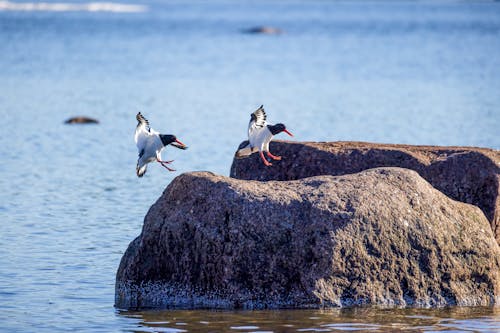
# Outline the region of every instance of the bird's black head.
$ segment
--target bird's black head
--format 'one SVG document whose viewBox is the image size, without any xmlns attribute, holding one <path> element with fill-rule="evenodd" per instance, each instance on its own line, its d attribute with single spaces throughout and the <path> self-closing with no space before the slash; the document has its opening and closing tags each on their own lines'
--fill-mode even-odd
<svg viewBox="0 0 500 333">
<path fill-rule="evenodd" d="M 168 135 L 160 134 L 159 136 L 164 146 L 166 146 L 176 141 L 177 140 L 176 136 L 172 135 Z"/>
<path fill-rule="evenodd" d="M 168 135 L 160 134 L 159 136 L 164 146 L 171 145 L 177 148 L 184 150 L 188 149 L 188 147 L 177 139 L 176 136 L 172 135 Z"/>
<path fill-rule="evenodd" d="M 276 135 L 282 132 L 284 132 L 291 136 L 293 136 L 286 128 L 284 124 L 280 123 L 279 123 L 275 125 L 268 125 L 268 127 L 272 135 Z"/>
</svg>

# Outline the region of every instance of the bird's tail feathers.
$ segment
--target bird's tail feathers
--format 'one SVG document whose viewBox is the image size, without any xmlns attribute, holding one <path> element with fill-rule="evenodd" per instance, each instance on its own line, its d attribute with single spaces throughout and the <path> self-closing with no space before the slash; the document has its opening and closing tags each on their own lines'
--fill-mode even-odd
<svg viewBox="0 0 500 333">
<path fill-rule="evenodd" d="M 243 142 L 242 142 L 238 148 L 238 149 L 236 152 L 234 157 L 238 159 L 244 158 L 250 156 L 254 151 L 255 153 L 256 149 L 251 147 L 249 141 L 247 140 Z"/>
<path fill-rule="evenodd" d="M 136 167 L 136 173 L 138 177 L 141 177 L 146 173 L 147 169 L 147 164 L 142 165 L 144 166 L 139 166 L 139 162 Z"/>
</svg>

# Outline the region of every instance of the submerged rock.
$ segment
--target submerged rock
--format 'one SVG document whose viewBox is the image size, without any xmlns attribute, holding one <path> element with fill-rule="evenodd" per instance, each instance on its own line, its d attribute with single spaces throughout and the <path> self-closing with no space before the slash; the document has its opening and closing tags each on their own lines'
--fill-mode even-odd
<svg viewBox="0 0 500 333">
<path fill-rule="evenodd" d="M 357 142 L 304 142 L 272 141 L 269 149 L 273 154 L 284 156 L 280 162 L 274 162 L 272 167 L 264 167 L 257 154 L 245 159 L 234 159 L 231 169 L 230 176 L 238 179 L 255 180 L 292 180 L 321 175 L 341 175 L 354 173 L 371 168 L 392 166 L 411 169 L 416 171 L 435 187 L 453 199 L 479 206 L 489 220 L 497 240 L 500 244 L 500 151 L 486 148 L 460 147 L 420 146 L 369 143 Z"/>
<path fill-rule="evenodd" d="M 244 181 L 203 172 L 186 173 L 175 178 L 146 215 L 141 235 L 130 244 L 121 261 L 116 278 L 115 301 L 119 308 L 309 308 L 373 304 L 407 306 L 490 305 L 500 302 L 500 251 L 485 216 L 477 207 L 452 200 L 434 188 L 414 171 L 397 168 L 380 168 L 342 176 L 320 176 L 294 181 Z"/>
<path fill-rule="evenodd" d="M 99 122 L 98 120 L 93 118 L 82 116 L 78 116 L 76 117 L 72 117 L 66 120 L 65 123 L 66 124 L 98 124 Z"/>
<path fill-rule="evenodd" d="M 244 33 L 251 34 L 262 34 L 275 35 L 282 34 L 284 30 L 275 27 L 267 26 L 258 26 L 243 30 Z"/>
</svg>

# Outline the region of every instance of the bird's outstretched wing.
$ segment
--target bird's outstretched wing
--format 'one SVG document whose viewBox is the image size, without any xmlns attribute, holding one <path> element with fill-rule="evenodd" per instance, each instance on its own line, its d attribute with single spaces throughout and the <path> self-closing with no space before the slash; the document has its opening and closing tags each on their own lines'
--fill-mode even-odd
<svg viewBox="0 0 500 333">
<path fill-rule="evenodd" d="M 249 138 L 252 134 L 252 133 L 266 126 L 267 122 L 266 121 L 266 114 L 264 110 L 263 105 L 261 105 L 256 111 L 251 114 L 251 117 L 248 128 L 248 132 Z"/>
<path fill-rule="evenodd" d="M 144 146 L 145 142 L 150 134 L 151 130 L 150 128 L 149 121 L 139 112 L 136 116 L 138 123 L 135 130 L 135 134 L 134 138 L 137 146 L 140 151 Z"/>
</svg>

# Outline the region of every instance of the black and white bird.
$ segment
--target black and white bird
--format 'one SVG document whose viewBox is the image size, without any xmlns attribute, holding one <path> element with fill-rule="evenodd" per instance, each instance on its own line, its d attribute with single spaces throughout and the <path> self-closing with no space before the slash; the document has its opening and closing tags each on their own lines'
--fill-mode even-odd
<svg viewBox="0 0 500 333">
<path fill-rule="evenodd" d="M 252 113 L 248 128 L 248 140 L 243 142 L 239 147 L 235 155 L 236 158 L 242 158 L 250 156 L 253 153 L 258 151 L 261 158 L 265 165 L 269 167 L 273 163 L 268 162 L 264 156 L 263 152 L 265 152 L 267 156 L 274 160 L 281 160 L 281 156 L 275 156 L 269 152 L 269 144 L 274 135 L 284 132 L 293 137 L 293 134 L 287 130 L 284 124 L 280 123 L 273 125 L 267 124 L 266 115 L 262 104 L 256 111 Z"/>
<path fill-rule="evenodd" d="M 163 161 L 161 158 L 161 152 L 167 145 L 171 145 L 177 148 L 185 150 L 185 149 L 189 148 L 177 139 L 176 136 L 167 134 L 161 134 L 150 127 L 148 120 L 144 118 L 140 111 L 136 116 L 138 123 L 135 132 L 134 138 L 138 149 L 139 155 L 136 168 L 136 173 L 138 177 L 142 177 L 147 172 L 147 164 L 154 161 L 158 162 L 164 167 L 170 171 L 176 171 L 166 166 L 174 161 Z"/>
</svg>

